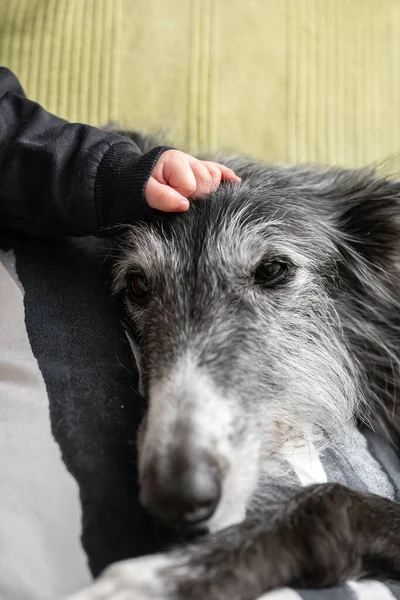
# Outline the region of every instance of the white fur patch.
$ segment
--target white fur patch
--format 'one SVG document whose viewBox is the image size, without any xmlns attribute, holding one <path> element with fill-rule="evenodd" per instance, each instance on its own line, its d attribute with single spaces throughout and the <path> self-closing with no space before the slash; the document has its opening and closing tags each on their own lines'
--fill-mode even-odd
<svg viewBox="0 0 400 600">
<path fill-rule="evenodd" d="M 258 600 L 301 600 L 302 598 L 297 592 L 292 589 L 285 587 L 286 588 L 281 588 L 265 594 L 258 598 Z"/>
<path fill-rule="evenodd" d="M 395 597 L 390 590 L 382 582 L 370 580 L 367 580 L 358 582 L 354 581 L 349 581 L 348 584 L 355 594 L 357 600 L 395 600 Z"/>
<path fill-rule="evenodd" d="M 181 558 L 173 555 L 163 554 L 158 554 L 137 559 L 129 560 L 117 563 L 106 569 L 102 575 L 92 585 L 78 593 L 68 597 L 64 600 L 174 600 L 175 596 L 174 591 L 173 578 L 169 579 L 163 574 L 163 570 L 174 566 L 176 575 L 186 575 L 187 568 Z"/>
<path fill-rule="evenodd" d="M 289 441 L 284 444 L 280 450 L 279 453 L 291 466 L 295 472 L 302 486 L 305 486 L 318 483 L 327 483 L 327 476 L 321 461 L 319 453 L 312 440 L 311 435 L 307 435 L 303 439 L 293 442 Z"/>
<path fill-rule="evenodd" d="M 232 434 L 235 430 L 236 422 L 235 400 L 224 396 L 209 377 L 197 367 L 194 359 L 188 356 L 172 369 L 170 376 L 152 385 L 149 396 L 150 402 L 147 420 L 147 429 L 140 458 L 140 466 L 141 470 L 158 455 L 158 464 L 168 457 L 170 445 L 176 443 L 177 434 L 182 426 L 185 432 L 185 439 L 182 451 L 200 455 L 202 451 L 214 456 L 224 474 L 221 499 L 216 512 L 205 525 L 213 532 L 242 521 L 245 517 L 246 505 L 257 484 L 259 448 L 257 440 L 245 435 L 242 444 L 232 444 Z"/>
</svg>

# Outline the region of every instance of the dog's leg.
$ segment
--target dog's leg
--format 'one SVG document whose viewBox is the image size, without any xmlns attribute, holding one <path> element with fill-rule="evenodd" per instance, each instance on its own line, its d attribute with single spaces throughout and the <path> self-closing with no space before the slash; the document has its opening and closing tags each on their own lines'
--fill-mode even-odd
<svg viewBox="0 0 400 600">
<path fill-rule="evenodd" d="M 272 512 L 270 510 L 231 529 L 216 535 L 213 547 L 208 545 L 190 557 L 189 567 L 195 570 L 202 566 L 203 576 L 180 582 L 178 588 L 181 598 L 195 600 L 205 597 L 215 600 L 225 598 L 237 600 L 253 600 L 266 591 L 285 586 L 320 588 L 338 584 L 350 578 L 377 575 L 400 579 L 400 504 L 377 496 L 357 493 L 337 484 L 326 484 L 304 488 L 292 501 Z"/>
<path fill-rule="evenodd" d="M 201 544 L 167 555 L 124 562 L 110 568 L 91 589 L 77 596 L 76 600 L 114 599 L 157 600 L 167 599 L 182 600 L 253 600 L 267 591 L 284 586 L 311 587 L 316 588 L 334 585 L 351 578 L 377 574 L 400 580 L 400 504 L 376 496 L 357 493 L 337 484 L 323 484 L 303 489 L 289 503 L 274 506 L 236 526 L 209 537 Z"/>
</svg>

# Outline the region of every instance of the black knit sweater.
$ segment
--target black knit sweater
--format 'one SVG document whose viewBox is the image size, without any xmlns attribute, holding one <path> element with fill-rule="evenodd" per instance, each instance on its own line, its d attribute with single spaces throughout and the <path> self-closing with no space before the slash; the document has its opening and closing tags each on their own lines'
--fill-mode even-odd
<svg viewBox="0 0 400 600">
<path fill-rule="evenodd" d="M 131 223 L 151 211 L 144 199 L 144 188 L 159 157 L 168 148 L 159 146 L 144 155 L 130 139 L 80 123 L 70 123 L 47 112 L 38 104 L 27 99 L 16 77 L 7 68 L 0 68 L 0 228 L 9 228 L 40 235 L 69 235 L 73 236 L 94 235 L 113 235 L 115 225 Z"/>
</svg>

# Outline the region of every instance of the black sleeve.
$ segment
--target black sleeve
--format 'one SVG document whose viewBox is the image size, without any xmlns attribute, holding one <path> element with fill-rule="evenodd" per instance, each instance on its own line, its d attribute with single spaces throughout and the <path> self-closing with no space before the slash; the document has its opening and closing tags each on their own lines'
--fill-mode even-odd
<svg viewBox="0 0 400 600">
<path fill-rule="evenodd" d="M 82 124 L 67 122 L 45 111 L 40 105 L 27 99 L 17 79 L 9 70 L 0 67 L 0 227 L 16 229 L 30 233 L 44 235 L 111 235 L 115 225 L 130 223 L 151 211 L 144 200 L 144 188 L 159 157 L 166 147 L 158 147 L 145 154 L 130 140 L 121 136 Z"/>
</svg>

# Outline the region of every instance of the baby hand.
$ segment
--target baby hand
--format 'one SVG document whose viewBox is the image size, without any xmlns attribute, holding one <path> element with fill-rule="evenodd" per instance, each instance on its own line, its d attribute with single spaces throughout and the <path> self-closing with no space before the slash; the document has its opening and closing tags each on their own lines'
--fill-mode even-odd
<svg viewBox="0 0 400 600">
<path fill-rule="evenodd" d="M 242 181 L 231 169 L 218 163 L 207 161 L 201 161 L 187 154 L 177 150 L 167 150 L 161 155 L 145 188 L 145 198 L 149 206 L 155 209 L 168 212 L 185 212 L 189 207 L 189 198 L 202 196 L 216 190 L 222 180 L 236 182 Z"/>
</svg>

